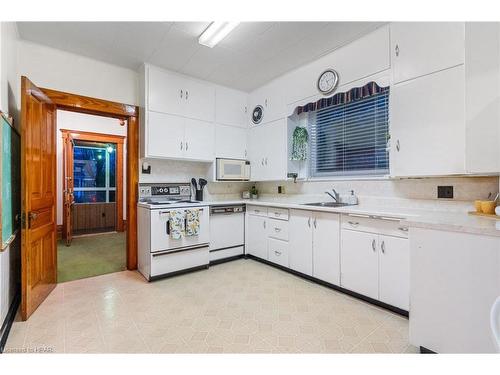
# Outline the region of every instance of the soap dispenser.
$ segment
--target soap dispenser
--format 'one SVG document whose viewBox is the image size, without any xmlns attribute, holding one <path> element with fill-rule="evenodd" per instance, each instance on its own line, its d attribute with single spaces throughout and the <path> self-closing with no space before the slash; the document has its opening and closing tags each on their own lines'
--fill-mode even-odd
<svg viewBox="0 0 500 375">
<path fill-rule="evenodd" d="M 358 199 L 356 195 L 354 194 L 354 190 L 351 190 L 351 193 L 348 198 L 348 203 L 351 205 L 357 205 L 358 203 Z"/>
</svg>

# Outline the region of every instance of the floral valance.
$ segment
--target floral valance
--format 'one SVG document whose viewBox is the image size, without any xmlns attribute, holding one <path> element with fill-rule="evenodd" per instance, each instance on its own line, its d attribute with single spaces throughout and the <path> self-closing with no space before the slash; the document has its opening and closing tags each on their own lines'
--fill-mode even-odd
<svg viewBox="0 0 500 375">
<path fill-rule="evenodd" d="M 297 114 L 301 114 L 302 112 L 306 112 L 318 110 L 324 108 L 335 105 L 344 104 L 375 95 L 389 90 L 389 86 L 384 87 L 380 87 L 377 83 L 372 81 L 361 87 L 356 87 L 346 92 L 338 93 L 331 97 L 327 98 L 322 98 L 315 102 L 308 103 L 302 106 L 297 107 Z"/>
</svg>

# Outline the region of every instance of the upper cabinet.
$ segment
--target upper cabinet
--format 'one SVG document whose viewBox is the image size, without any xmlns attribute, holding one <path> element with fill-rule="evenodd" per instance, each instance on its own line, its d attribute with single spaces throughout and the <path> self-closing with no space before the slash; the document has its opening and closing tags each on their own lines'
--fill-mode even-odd
<svg viewBox="0 0 500 375">
<path fill-rule="evenodd" d="M 215 117 L 215 88 L 207 83 L 149 66 L 146 70 L 146 79 L 148 84 L 147 99 L 147 109 L 153 111 L 177 115 L 205 121 L 214 121 Z"/>
<path fill-rule="evenodd" d="M 247 128 L 248 124 L 247 117 L 247 104 L 248 94 L 244 92 L 227 88 L 219 85 L 216 89 L 216 116 L 215 120 L 217 124 L 234 126 L 238 127 Z"/>
<path fill-rule="evenodd" d="M 248 120 L 251 126 L 257 126 L 284 118 L 286 110 L 285 99 L 285 88 L 282 84 L 283 80 L 275 80 L 269 84 L 258 89 L 251 93 L 249 97 L 248 114 Z M 252 120 L 252 114 L 256 106 L 262 106 L 262 119 L 259 124 L 255 124 Z"/>
<path fill-rule="evenodd" d="M 463 22 L 397 22 L 391 24 L 391 51 L 394 83 L 398 83 L 448 68 L 459 65 L 464 63 L 465 26 Z"/>
</svg>

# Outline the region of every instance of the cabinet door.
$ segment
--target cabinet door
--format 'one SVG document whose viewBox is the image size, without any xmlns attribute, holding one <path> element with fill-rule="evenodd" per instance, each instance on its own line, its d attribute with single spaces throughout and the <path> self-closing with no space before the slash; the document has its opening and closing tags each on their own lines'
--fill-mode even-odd
<svg viewBox="0 0 500 375">
<path fill-rule="evenodd" d="M 294 270 L 310 276 L 313 276 L 313 256 L 312 219 L 312 212 L 303 210 L 291 210 L 289 218 L 289 267 Z"/>
<path fill-rule="evenodd" d="M 247 129 L 231 126 L 216 124 L 216 157 L 222 158 L 247 159 Z"/>
<path fill-rule="evenodd" d="M 182 158 L 184 155 L 184 118 L 178 116 L 148 111 L 147 144 L 146 157 L 171 158 Z"/>
<path fill-rule="evenodd" d="M 391 24 L 391 41 L 394 82 L 396 83 L 415 78 L 464 63 L 465 47 L 464 49 L 465 39 L 464 23 L 452 22 L 397 22 Z"/>
<path fill-rule="evenodd" d="M 247 111 L 247 99 L 248 95 L 244 92 L 222 87 L 216 87 L 216 122 L 220 124 L 242 127 L 247 129 L 247 119 L 246 115 Z"/>
<path fill-rule="evenodd" d="M 249 156 L 251 172 L 251 181 L 262 181 L 265 179 L 266 169 L 264 163 L 264 156 L 267 147 L 266 142 L 267 144 L 265 128 L 262 126 L 257 126 L 249 129 Z"/>
<path fill-rule="evenodd" d="M 264 138 L 260 139 L 260 142 L 264 144 L 264 169 L 265 167 L 264 179 L 273 181 L 286 179 L 287 159 L 287 150 L 286 145 L 287 141 L 286 136 L 286 121 L 282 119 L 263 125 L 265 132 Z"/>
<path fill-rule="evenodd" d="M 465 130 L 464 87 L 464 66 L 459 66 L 399 84 L 394 86 L 391 93 L 391 172 L 393 176 L 424 176 L 458 174 L 465 174 Z"/>
<path fill-rule="evenodd" d="M 313 276 L 317 278 L 335 285 L 340 285 L 340 215 L 321 212 L 315 212 L 313 219 Z"/>
<path fill-rule="evenodd" d="M 405 310 L 409 310 L 409 266 L 409 240 L 401 238 L 386 236 L 379 236 L 379 299 L 383 302 L 400 308 Z"/>
<path fill-rule="evenodd" d="M 215 90 L 213 86 L 204 83 L 196 80 L 186 80 L 185 87 L 186 91 L 185 93 L 186 109 L 185 116 L 191 118 L 211 122 L 215 120 Z"/>
<path fill-rule="evenodd" d="M 213 161 L 214 157 L 215 136 L 213 123 L 185 118 L 185 157 L 188 159 L 204 161 Z"/>
<path fill-rule="evenodd" d="M 147 108 L 150 110 L 169 114 L 180 115 L 184 115 L 185 109 L 185 79 L 181 76 L 148 66 L 148 93 Z"/>
<path fill-rule="evenodd" d="M 247 215 L 247 221 L 246 242 L 246 253 L 250 254 L 263 259 L 268 259 L 267 242 L 266 217 L 253 215 Z"/>
<path fill-rule="evenodd" d="M 341 286 L 347 289 L 374 299 L 378 299 L 378 250 L 377 235 L 369 233 L 346 230 L 342 230 L 341 263 Z"/>
</svg>

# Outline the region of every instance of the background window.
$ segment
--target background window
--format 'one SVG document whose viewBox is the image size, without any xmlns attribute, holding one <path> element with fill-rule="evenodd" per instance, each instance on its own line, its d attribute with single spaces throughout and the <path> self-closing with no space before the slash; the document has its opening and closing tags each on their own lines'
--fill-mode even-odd
<svg viewBox="0 0 500 375">
<path fill-rule="evenodd" d="M 387 146 L 389 135 L 388 104 L 389 90 L 368 97 L 344 104 L 334 105 L 309 113 L 308 123 L 310 138 L 310 177 L 346 176 L 361 175 L 385 175 L 389 173 L 389 156 Z"/>
</svg>

